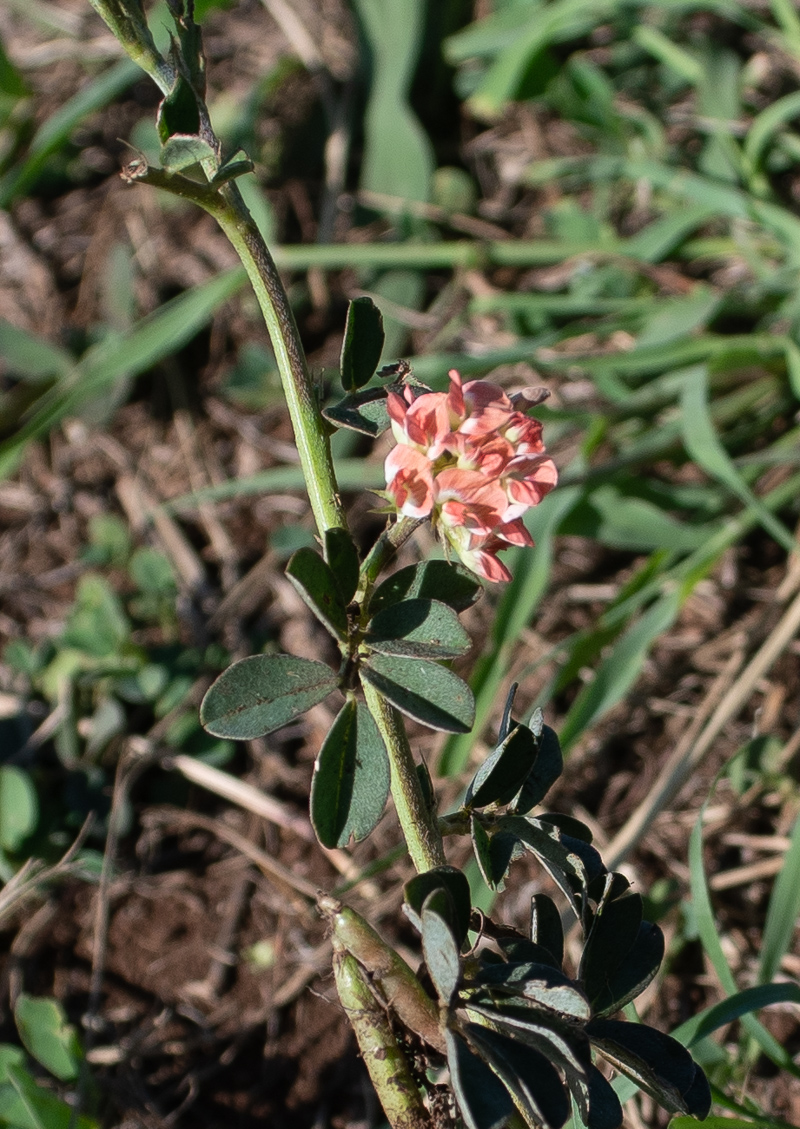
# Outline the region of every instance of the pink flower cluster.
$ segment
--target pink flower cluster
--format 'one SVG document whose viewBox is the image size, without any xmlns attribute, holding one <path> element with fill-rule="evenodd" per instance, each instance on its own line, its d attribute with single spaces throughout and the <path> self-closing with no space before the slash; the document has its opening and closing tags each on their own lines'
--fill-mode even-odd
<svg viewBox="0 0 800 1129">
<path fill-rule="evenodd" d="M 527 509 L 539 503 L 558 481 L 555 464 L 544 453 L 540 423 L 517 409 L 517 403 L 524 404 L 524 394 L 510 397 L 497 385 L 479 379 L 462 384 L 458 371 L 450 370 L 450 391 L 418 395 L 407 385 L 402 394 L 390 391 L 387 404 L 396 445 L 385 460 L 386 495 L 400 514 L 420 518 L 427 517 L 468 568 L 489 581 L 509 581 L 512 576 L 496 554 L 511 545 L 534 544 L 521 519 Z"/>
</svg>

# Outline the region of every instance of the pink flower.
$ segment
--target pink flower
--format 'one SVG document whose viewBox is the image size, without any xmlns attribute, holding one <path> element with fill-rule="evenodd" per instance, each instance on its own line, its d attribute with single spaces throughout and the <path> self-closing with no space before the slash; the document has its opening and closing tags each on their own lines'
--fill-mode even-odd
<svg viewBox="0 0 800 1129">
<path fill-rule="evenodd" d="M 540 423 L 524 415 L 498 385 L 479 380 L 462 383 L 459 373 L 451 370 L 449 392 L 417 394 L 407 385 L 402 394 L 389 392 L 388 409 L 397 445 L 385 460 L 387 495 L 399 513 L 415 517 L 431 517 L 431 522 L 467 567 L 490 581 L 510 580 L 510 574 L 496 554 L 510 545 L 533 545 L 532 540 L 521 519 L 528 508 L 539 503 L 558 481 L 554 462 L 545 456 Z"/>
</svg>

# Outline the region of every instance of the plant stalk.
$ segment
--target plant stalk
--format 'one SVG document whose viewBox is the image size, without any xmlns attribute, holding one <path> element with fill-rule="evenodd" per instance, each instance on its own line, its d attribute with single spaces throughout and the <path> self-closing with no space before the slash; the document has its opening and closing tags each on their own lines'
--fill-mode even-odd
<svg viewBox="0 0 800 1129">
<path fill-rule="evenodd" d="M 435 812 L 425 803 L 410 746 L 401 715 L 380 693 L 365 680 L 362 684 L 367 705 L 388 750 L 391 767 L 391 793 L 406 842 L 416 870 L 422 872 L 447 863 Z"/>
<path fill-rule="evenodd" d="M 321 537 L 328 528 L 347 527 L 337 488 L 327 429 L 318 407 L 310 375 L 294 317 L 273 259 L 236 186 L 230 183 L 218 188 L 193 181 L 183 176 L 148 167 L 145 162 L 134 162 L 125 175 L 126 179 L 150 185 L 191 200 L 213 216 L 226 235 L 242 261 L 260 306 L 275 354 L 312 510 Z"/>
</svg>

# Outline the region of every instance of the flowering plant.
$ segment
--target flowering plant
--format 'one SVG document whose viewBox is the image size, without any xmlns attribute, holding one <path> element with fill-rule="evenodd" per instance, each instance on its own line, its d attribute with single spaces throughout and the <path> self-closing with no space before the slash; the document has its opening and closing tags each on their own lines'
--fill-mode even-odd
<svg viewBox="0 0 800 1129">
<path fill-rule="evenodd" d="M 493 581 L 510 579 L 497 554 L 506 546 L 532 544 L 522 516 L 556 485 L 556 468 L 544 452 L 540 425 L 522 410 L 531 397 L 509 397 L 497 384 L 451 374 L 446 394 L 423 389 L 402 362 L 376 377 L 400 377 L 389 384 L 374 381 L 384 344 L 381 316 L 368 297 L 350 303 L 340 363 L 344 399 L 321 413 L 292 313 L 268 249 L 243 202 L 235 179 L 253 166 L 240 155 L 224 162 L 205 102 L 205 59 L 190 0 L 168 0 L 177 27 L 167 59 L 156 48 L 140 0 L 91 0 L 128 52 L 149 73 L 164 94 L 157 117 L 163 168 L 152 168 L 140 155 L 125 169 L 126 180 L 156 186 L 196 202 L 216 219 L 245 264 L 270 332 L 322 550 L 299 549 L 286 566 L 288 579 L 340 649 L 340 665 L 279 654 L 257 654 L 235 663 L 209 688 L 201 707 L 201 721 L 213 735 L 250 740 L 282 728 L 334 693 L 344 702 L 317 756 L 310 794 L 311 821 L 322 846 L 343 848 L 369 835 L 382 817 L 390 790 L 416 876 L 404 885 L 405 913 L 419 932 L 428 976 L 419 977 L 363 918 L 331 896 L 317 903 L 331 930 L 335 984 L 392 1129 L 427 1129 L 441 1118 L 439 1078 L 446 1063 L 452 1093 L 467 1129 L 495 1129 L 512 1124 L 562 1129 L 574 1102 L 587 1129 L 618 1129 L 622 1122 L 621 1102 L 595 1061 L 598 1054 L 672 1113 L 705 1116 L 711 1104 L 708 1082 L 685 1048 L 665 1034 L 613 1017 L 654 978 L 665 950 L 661 930 L 643 919 L 642 898 L 621 874 L 608 873 L 585 825 L 568 815 L 544 812 L 532 816 L 563 769 L 558 738 L 536 710 L 526 725 L 512 717 L 515 686 L 508 695 L 495 749 L 476 772 L 457 811 L 441 818 L 428 769 L 414 760 L 402 716 L 443 732 L 470 733 L 475 720 L 472 690 L 447 664 L 472 646 L 458 618 L 482 593 L 474 574 Z M 549 895 L 536 893 L 525 932 L 493 922 L 474 909 L 466 875 L 446 861 L 444 837 L 468 835 L 480 873 L 491 890 L 501 890 L 516 856 L 529 852 L 551 877 L 585 943 L 577 968 L 565 972 L 562 912 Z M 395 517 L 361 559 L 339 497 L 329 440 L 338 425 L 376 436 L 390 427 L 397 443 L 386 459 L 386 496 Z M 464 565 L 425 560 L 383 576 L 397 550 L 427 516 Z M 421 1066 L 405 1053 L 411 1039 L 419 1045 Z"/>
<path fill-rule="evenodd" d="M 533 546 L 533 541 L 521 519 L 527 509 L 538 504 L 558 481 L 555 463 L 544 454 L 540 423 L 527 417 L 517 406 L 526 402 L 525 392 L 509 398 L 499 385 L 478 379 L 463 385 L 458 372 L 451 369 L 449 392 L 416 395 L 413 387 L 406 384 L 401 393 L 389 391 L 387 408 L 397 445 L 385 459 L 386 495 L 398 513 L 415 518 L 430 517 L 434 527 L 470 570 L 491 581 L 509 581 L 512 576 L 496 554 L 510 545 Z"/>
</svg>

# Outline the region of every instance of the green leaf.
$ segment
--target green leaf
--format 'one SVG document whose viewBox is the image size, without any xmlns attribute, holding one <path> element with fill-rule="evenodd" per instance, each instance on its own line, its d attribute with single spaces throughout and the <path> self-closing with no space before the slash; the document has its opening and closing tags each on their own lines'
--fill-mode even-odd
<svg viewBox="0 0 800 1129">
<path fill-rule="evenodd" d="M 360 392 L 349 394 L 335 404 L 324 408 L 322 412 L 324 418 L 337 427 L 355 431 L 373 438 L 377 437 L 389 428 L 390 422 L 387 406 L 387 390 L 383 387 L 377 387 Z"/>
<path fill-rule="evenodd" d="M 375 723 L 366 707 L 350 698 L 345 704 L 333 724 L 317 757 L 312 781 L 310 803 L 311 819 L 319 841 L 327 848 L 348 846 L 351 835 L 357 842 L 367 837 L 381 818 L 389 792 L 390 778 L 389 762 L 385 746 Z"/>
<path fill-rule="evenodd" d="M 98 1129 L 98 1121 L 84 1116 L 77 1116 L 73 1107 L 38 1084 L 27 1070 L 15 1065 L 10 1065 L 7 1072 L 9 1085 L 0 1086 L 0 1124 L 11 1129 Z"/>
<path fill-rule="evenodd" d="M 194 165 L 215 157 L 215 152 L 211 145 L 201 137 L 195 135 L 175 133 L 171 135 L 161 148 L 161 159 L 164 169 L 169 172 L 179 172 Z"/>
<path fill-rule="evenodd" d="M 532 898 L 531 911 L 531 939 L 536 945 L 541 946 L 551 954 L 553 962 L 558 969 L 562 966 L 564 955 L 564 932 L 560 913 L 554 901 L 548 896 L 544 894 L 534 894 Z"/>
<path fill-rule="evenodd" d="M 601 1016 L 618 1011 L 649 984 L 658 970 L 664 955 L 664 938 L 659 926 L 642 920 L 642 900 L 640 895 L 626 892 L 622 897 L 602 899 L 597 908 L 583 952 L 579 974 L 596 1015 Z"/>
<path fill-rule="evenodd" d="M 19 850 L 24 842 L 34 831 L 38 821 L 39 809 L 36 791 L 28 774 L 20 768 L 9 765 L 0 766 L 0 849 L 13 854 Z"/>
<path fill-rule="evenodd" d="M 568 898 L 579 919 L 583 919 L 586 912 L 589 883 L 605 870 L 601 859 L 594 847 L 564 834 L 557 828 L 530 817 L 506 816 L 499 821 L 498 829 L 516 837 L 525 848 L 534 853 Z"/>
<path fill-rule="evenodd" d="M 81 578 L 78 585 L 76 601 L 71 611 L 61 639 L 62 646 L 76 648 L 94 657 L 101 658 L 116 656 L 130 638 L 131 627 L 120 600 L 108 582 L 100 576 L 86 575 Z"/>
<path fill-rule="evenodd" d="M 340 360 L 341 379 L 345 392 L 352 393 L 367 384 L 374 374 L 380 362 L 384 341 L 383 316 L 370 297 L 355 298 L 349 303 Z"/>
<path fill-rule="evenodd" d="M 582 1027 L 552 1012 L 541 1010 L 532 1006 L 505 999 L 496 999 L 489 1003 L 469 1000 L 469 1009 L 486 1018 L 494 1028 L 538 1051 L 557 1067 L 568 1072 L 574 1072 L 588 1081 L 588 1069 L 591 1063 L 589 1041 Z"/>
<path fill-rule="evenodd" d="M 465 1041 L 451 1030 L 445 1029 L 447 1060 L 453 1088 L 459 1109 L 467 1129 L 502 1129 L 514 1108 L 509 1092 L 489 1067 L 469 1049 Z"/>
<path fill-rule="evenodd" d="M 426 898 L 421 911 L 422 945 L 426 966 L 441 1001 L 447 1004 L 451 1002 L 459 984 L 461 969 L 459 946 L 451 928 L 452 900 L 445 889 L 440 888 L 432 891 Z"/>
<path fill-rule="evenodd" d="M 563 758 L 558 737 L 551 727 L 543 725 L 536 759 L 531 771 L 522 786 L 511 807 L 515 814 L 524 815 L 541 801 L 563 771 Z"/>
<path fill-rule="evenodd" d="M 373 616 L 382 610 L 403 600 L 418 598 L 440 601 L 459 613 L 472 606 L 482 593 L 482 587 L 473 574 L 462 566 L 439 560 L 433 560 L 401 569 L 382 582 L 375 591 L 370 602 L 370 610 Z"/>
<path fill-rule="evenodd" d="M 310 548 L 304 547 L 295 552 L 288 562 L 285 572 L 287 577 L 308 607 L 332 635 L 342 641 L 347 640 L 348 628 L 347 613 L 339 585 L 331 568 L 319 554 Z"/>
<path fill-rule="evenodd" d="M 681 607 L 682 595 L 678 589 L 664 595 L 637 621 L 625 631 L 598 669 L 593 680 L 580 691 L 560 728 L 561 745 L 566 749 L 602 715 L 624 697 L 640 673 L 647 653 L 657 636 L 669 628 L 674 621 Z"/>
<path fill-rule="evenodd" d="M 369 50 L 371 84 L 364 120 L 364 149 L 361 165 L 360 188 L 412 200 L 427 201 L 434 163 L 431 145 L 407 100 L 416 59 L 424 37 L 425 7 L 423 0 L 406 0 L 400 5 L 386 4 L 381 0 L 356 0 L 355 7 L 360 18 Z"/>
<path fill-rule="evenodd" d="M 753 510 L 763 528 L 791 555 L 797 548 L 797 543 L 787 529 L 749 488 L 722 444 L 712 422 L 708 404 L 707 367 L 697 366 L 686 373 L 681 402 L 681 424 L 686 448 L 692 459 L 712 477 L 726 486 L 747 506 Z"/>
<path fill-rule="evenodd" d="M 198 135 L 200 128 L 200 117 L 197 97 L 190 83 L 184 75 L 178 72 L 172 89 L 160 103 L 157 114 L 157 130 L 163 147 L 172 135 Z"/>
<path fill-rule="evenodd" d="M 521 1045 L 517 1042 L 488 1028 L 474 1024 L 466 1024 L 463 1030 L 472 1047 L 497 1075 L 513 1097 L 516 1105 L 529 1125 L 560 1129 L 569 1117 L 569 1101 L 560 1076 L 546 1057 L 532 1047 Z"/>
<path fill-rule="evenodd" d="M 675 1114 L 691 1114 L 703 1120 L 710 1110 L 711 1096 L 707 1081 L 701 1068 L 696 1065 L 688 1052 L 673 1038 L 645 1025 L 606 1019 L 594 1019 L 585 1028 L 592 1042 L 615 1067 L 634 1081 L 669 1112 Z"/>
<path fill-rule="evenodd" d="M 348 531 L 339 527 L 326 529 L 324 536 L 324 555 L 334 577 L 344 605 L 348 605 L 353 598 L 358 587 L 360 563 L 356 547 Z"/>
<path fill-rule="evenodd" d="M 495 873 L 491 848 L 491 840 L 479 817 L 473 813 L 470 818 L 470 828 L 473 850 L 480 873 L 489 888 L 494 891 L 498 891 L 503 888 L 503 880 L 505 876 L 505 871 L 499 875 Z"/>
<path fill-rule="evenodd" d="M 531 1001 L 533 1005 L 577 1021 L 587 1021 L 591 1015 L 589 1001 L 577 985 L 561 971 L 549 965 L 536 962 L 515 962 L 485 965 L 475 977 L 475 983 L 498 993 Z"/>
<path fill-rule="evenodd" d="M 584 1116 L 586 1129 L 619 1129 L 623 1122 L 623 1111 L 618 1097 L 611 1085 L 593 1064 L 589 1071 L 588 1096 L 588 1116 Z M 568 1084 L 572 1079 L 568 1075 Z"/>
<path fill-rule="evenodd" d="M 175 576 L 169 560 L 164 554 L 156 550 L 147 548 L 141 548 L 132 555 L 128 566 L 128 570 L 133 581 L 142 592 L 158 596 L 173 596 L 177 587 Z"/>
<path fill-rule="evenodd" d="M 330 668 L 319 662 L 283 655 L 256 655 L 235 663 L 218 678 L 205 695 L 200 710 L 200 720 L 206 730 L 216 736 L 244 740 L 254 739 L 278 729 L 294 720 L 329 695 L 338 685 L 338 677 Z"/>
<path fill-rule="evenodd" d="M 436 600 L 413 598 L 386 607 L 376 613 L 370 621 L 364 640 L 372 649 L 385 654 L 422 658 L 441 659 L 454 658 L 465 654 L 472 648 L 470 637 L 458 620 L 457 613 L 445 604 Z"/>
<path fill-rule="evenodd" d="M 459 947 L 463 944 L 468 932 L 471 912 L 471 898 L 469 884 L 463 872 L 456 868 L 448 865 L 442 865 L 416 875 L 404 885 L 405 913 L 420 932 L 422 927 L 421 918 L 422 908 L 428 896 L 436 890 L 447 890 L 451 903 L 451 913 L 448 920 L 456 938 Z"/>
<path fill-rule="evenodd" d="M 393 705 L 402 712 L 430 728 L 447 732 L 469 732 L 474 720 L 474 700 L 467 684 L 450 670 L 431 661 L 395 656 L 381 655 L 376 653 L 369 656 L 361 666 L 360 676 L 370 683 Z"/>
<path fill-rule="evenodd" d="M 13 325 L 4 319 L 0 319 L 0 354 L 12 375 L 31 382 L 45 381 L 50 377 L 64 377 L 73 367 L 73 358 L 64 350 L 60 349 L 41 338 Z"/>
<path fill-rule="evenodd" d="M 517 725 L 481 766 L 467 789 L 465 804 L 468 808 L 481 808 L 493 803 L 505 804 L 511 801 L 531 772 L 537 756 L 537 743 L 530 729 L 523 725 Z"/>
<path fill-rule="evenodd" d="M 711 1034 L 718 1029 L 731 1023 L 742 1017 L 772 1004 L 790 1002 L 796 1005 L 800 1004 L 800 986 L 790 982 L 778 982 L 745 989 L 696 1014 L 671 1033 L 673 1037 L 688 1047 Z"/>
<path fill-rule="evenodd" d="M 790 845 L 784 857 L 783 866 L 778 874 L 771 894 L 762 936 L 761 953 L 757 979 L 760 984 L 765 984 L 772 980 L 779 968 L 784 954 L 789 950 L 800 913 L 800 816 L 795 821 L 791 836 Z"/>
<path fill-rule="evenodd" d="M 21 1040 L 26 1049 L 40 1064 L 61 1081 L 72 1081 L 78 1076 L 82 1057 L 82 1052 L 75 1028 L 70 1025 L 60 1004 L 52 999 L 38 998 L 22 993 L 17 1000 L 14 1011 L 15 1020 Z"/>
</svg>

